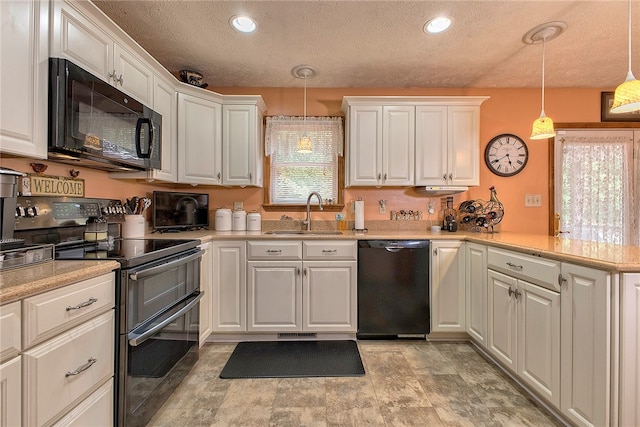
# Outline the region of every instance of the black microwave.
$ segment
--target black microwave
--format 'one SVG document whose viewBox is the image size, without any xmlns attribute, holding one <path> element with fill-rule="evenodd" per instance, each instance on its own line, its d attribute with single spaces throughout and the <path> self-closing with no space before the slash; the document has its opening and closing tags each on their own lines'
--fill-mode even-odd
<svg viewBox="0 0 640 427">
<path fill-rule="evenodd" d="M 48 160 L 111 171 L 124 171 L 158 169 L 161 167 L 161 136 L 162 116 L 158 113 L 104 81 L 66 59 L 49 58 L 49 139 Z"/>
</svg>

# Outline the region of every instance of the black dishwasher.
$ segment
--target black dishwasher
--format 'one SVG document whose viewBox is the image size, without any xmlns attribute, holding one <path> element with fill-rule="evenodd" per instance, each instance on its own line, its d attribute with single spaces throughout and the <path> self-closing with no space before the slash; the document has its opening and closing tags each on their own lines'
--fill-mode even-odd
<svg viewBox="0 0 640 427">
<path fill-rule="evenodd" d="M 430 331 L 429 290 L 429 258 L 429 240 L 364 240 L 358 242 L 358 327 L 357 338 L 362 339 L 406 338 L 425 337 Z"/>
</svg>

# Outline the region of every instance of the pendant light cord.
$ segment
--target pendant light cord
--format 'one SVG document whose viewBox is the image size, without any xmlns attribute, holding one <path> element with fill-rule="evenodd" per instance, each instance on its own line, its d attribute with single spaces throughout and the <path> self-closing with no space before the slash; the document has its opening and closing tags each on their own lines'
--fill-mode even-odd
<svg viewBox="0 0 640 427">
<path fill-rule="evenodd" d="M 545 97 L 545 52 L 546 38 L 543 38 L 543 43 L 542 41 L 543 47 L 542 70 L 542 115 L 544 115 Z"/>
<path fill-rule="evenodd" d="M 304 81 L 304 99 L 303 128 L 303 136 L 306 136 L 306 124 L 307 104 L 307 77 L 305 74 Z"/>
<path fill-rule="evenodd" d="M 632 25 L 631 4 L 631 0 L 629 0 L 628 3 L 628 61 L 629 73 L 632 73 L 632 64 L 631 59 L 632 53 L 632 49 L 631 45 L 632 41 Z"/>
</svg>

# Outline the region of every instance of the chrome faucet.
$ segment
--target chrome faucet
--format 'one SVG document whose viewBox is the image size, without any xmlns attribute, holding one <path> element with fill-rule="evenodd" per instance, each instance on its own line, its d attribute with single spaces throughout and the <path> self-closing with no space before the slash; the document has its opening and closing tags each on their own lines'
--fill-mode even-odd
<svg viewBox="0 0 640 427">
<path fill-rule="evenodd" d="M 319 210 L 323 210 L 323 201 L 321 196 L 318 192 L 313 191 L 309 195 L 307 199 L 306 208 L 306 219 L 301 223 L 306 226 L 306 230 L 310 232 L 310 203 L 312 196 L 316 196 L 318 200 Z"/>
</svg>

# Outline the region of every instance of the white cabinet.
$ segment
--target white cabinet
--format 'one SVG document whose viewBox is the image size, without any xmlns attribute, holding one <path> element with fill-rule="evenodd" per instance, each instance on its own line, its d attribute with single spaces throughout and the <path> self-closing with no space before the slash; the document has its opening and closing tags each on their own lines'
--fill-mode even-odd
<svg viewBox="0 0 640 427">
<path fill-rule="evenodd" d="M 559 408 L 560 400 L 560 291 L 554 280 L 546 282 L 540 279 L 556 277 L 559 271 L 559 263 L 499 249 L 488 248 L 488 320 L 487 349 L 499 361 L 518 375 L 521 380 L 552 404 Z"/>
<path fill-rule="evenodd" d="M 595 426 L 608 425 L 610 418 L 610 384 L 611 314 L 611 286 L 609 273 L 595 269 L 564 263 L 561 270 L 562 292 L 561 338 L 562 342 L 561 377 L 562 384 L 561 411 L 574 425 L 585 426 Z M 623 301 L 623 305 L 635 304 L 628 294 Z M 634 409 L 627 407 L 626 410 L 633 410 L 637 411 L 638 400 L 634 400 Z M 621 420 L 625 419 L 626 413 L 624 405 Z M 622 425 L 637 425 L 637 422 L 619 424 Z M 624 341 L 620 340 L 623 348 L 628 344 Z M 622 292 L 630 292 L 629 285 Z M 623 336 L 627 331 L 623 328 Z M 635 377 L 630 380 L 637 381 Z"/>
<path fill-rule="evenodd" d="M 0 112 L 0 152 L 10 154 L 42 159 L 47 157 L 47 115 L 49 39 L 49 2 L 45 0 L 31 1 L 0 1 L 0 17 L 2 24 L 0 31 Z"/>
<path fill-rule="evenodd" d="M 181 88 L 178 94 L 178 120 L 177 124 L 178 140 L 178 182 L 183 183 L 218 185 L 222 183 L 222 105 L 221 100 L 216 100 L 213 91 L 210 96 L 204 97 L 181 92 L 187 89 Z"/>
<path fill-rule="evenodd" d="M 435 97 L 343 97 L 342 109 L 346 118 L 347 153 L 346 166 L 346 186 L 370 186 L 455 185 L 466 186 L 479 184 L 479 124 L 480 104 L 489 97 L 469 97 L 465 96 Z"/>
<path fill-rule="evenodd" d="M 263 115 L 266 108 L 261 96 L 224 96 L 222 134 L 222 154 L 223 158 L 222 173 L 222 184 L 238 186 L 262 186 L 263 174 Z"/>
<path fill-rule="evenodd" d="M 91 14 L 81 8 L 90 8 L 90 6 L 68 1 L 54 1 L 51 22 L 51 56 L 69 59 L 77 65 L 113 85 L 142 103 L 151 106 L 153 101 L 153 73 L 151 67 L 138 56 L 131 52 L 122 41 L 118 40 L 114 33 L 109 32 L 107 28 L 111 25 L 110 20 L 95 8 L 91 8 Z M 136 44 L 123 33 L 119 35 L 129 44 Z"/>
<path fill-rule="evenodd" d="M 213 294 L 213 251 L 211 242 L 205 242 L 198 247 L 204 251 L 204 253 L 201 259 L 200 270 L 200 288 L 204 295 L 200 302 L 199 309 L 199 344 L 201 347 L 212 332 Z"/>
<path fill-rule="evenodd" d="M 21 304 L 19 301 L 0 306 L 0 426 L 17 426 L 21 425 L 21 393 L 22 387 L 21 360 L 20 352 L 22 348 L 21 333 Z"/>
<path fill-rule="evenodd" d="M 621 358 L 620 369 L 620 386 L 621 394 L 619 410 L 619 426 L 635 426 L 640 425 L 640 388 L 640 273 L 622 273 L 620 298 L 621 302 L 621 325 L 620 354 Z"/>
<path fill-rule="evenodd" d="M 213 324 L 211 329 L 215 332 L 246 332 L 247 328 L 246 317 L 247 298 L 246 291 L 247 286 L 246 275 L 246 241 L 214 241 L 213 246 L 213 309 L 212 316 Z"/>
<path fill-rule="evenodd" d="M 415 185 L 449 185 L 472 186 L 479 185 L 479 169 L 480 165 L 479 144 L 480 103 L 476 105 L 431 106 L 416 106 L 416 174 Z"/>
<path fill-rule="evenodd" d="M 487 322 L 487 250 L 486 246 L 474 243 L 466 242 L 466 308 L 467 332 L 474 340 L 484 347 L 486 344 Z"/>
<path fill-rule="evenodd" d="M 431 297 L 430 301 L 431 313 L 431 332 L 466 332 L 465 277 L 465 253 L 462 241 L 431 241 Z"/>
<path fill-rule="evenodd" d="M 349 144 L 347 150 L 348 164 L 347 186 L 392 186 L 413 185 L 414 168 L 415 106 L 399 106 L 353 105 L 349 107 L 348 116 L 349 120 L 348 129 Z"/>
<path fill-rule="evenodd" d="M 268 332 L 340 332 L 355 333 L 357 326 L 357 259 L 356 243 L 351 241 L 249 241 L 248 246 L 249 267 L 248 280 L 248 330 Z"/>
</svg>

